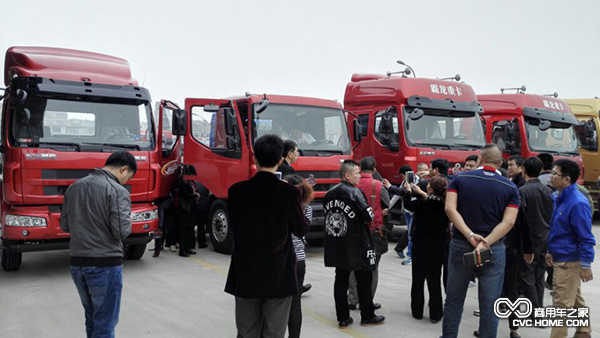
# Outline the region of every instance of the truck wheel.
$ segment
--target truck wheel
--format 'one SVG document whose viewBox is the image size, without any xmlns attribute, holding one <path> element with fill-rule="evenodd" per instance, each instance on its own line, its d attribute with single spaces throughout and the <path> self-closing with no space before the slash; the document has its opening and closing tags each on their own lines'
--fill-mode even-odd
<svg viewBox="0 0 600 338">
<path fill-rule="evenodd" d="M 233 253 L 233 236 L 230 224 L 228 219 L 227 206 L 226 202 L 223 200 L 217 200 L 212 204 L 209 214 L 209 231 L 212 244 L 216 251 L 221 253 L 228 254 Z"/>
<path fill-rule="evenodd" d="M 310 239 L 306 239 L 307 243 L 312 246 L 318 247 L 322 247 L 324 244 L 324 238 L 314 238 Z"/>
<path fill-rule="evenodd" d="M 129 260 L 138 260 L 144 255 L 146 248 L 147 244 L 138 244 L 136 245 L 126 245 L 124 249 L 124 257 Z"/>
<path fill-rule="evenodd" d="M 8 240 L 3 240 L 2 243 L 3 247 L 1 257 L 0 259 L 2 268 L 6 271 L 15 271 L 19 269 L 22 259 L 22 252 L 16 252 L 8 248 L 10 243 Z"/>
</svg>

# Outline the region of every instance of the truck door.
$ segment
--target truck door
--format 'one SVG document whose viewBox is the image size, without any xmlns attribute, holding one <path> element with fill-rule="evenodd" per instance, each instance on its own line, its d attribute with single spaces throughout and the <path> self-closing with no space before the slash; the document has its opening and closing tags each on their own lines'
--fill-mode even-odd
<svg viewBox="0 0 600 338">
<path fill-rule="evenodd" d="M 249 178 L 249 152 L 244 131 L 239 129 L 248 124 L 241 122 L 237 106 L 234 101 L 210 99 L 187 98 L 184 103 L 189 117 L 188 131 L 185 136 L 184 153 L 184 163 L 196 167 L 197 176 L 192 177 L 206 187 L 218 198 L 226 198 L 228 188 L 235 183 Z"/>
<path fill-rule="evenodd" d="M 161 100 L 157 114 L 158 129 L 157 138 L 159 147 L 159 159 L 160 171 L 156 174 L 160 176 L 158 187 L 157 197 L 160 198 L 168 196 L 169 192 L 177 177 L 177 169 L 181 161 L 181 154 L 182 142 L 180 137 L 174 137 L 171 131 L 171 123 L 173 115 L 173 110 L 178 108 L 174 103 L 165 100 Z"/>
</svg>

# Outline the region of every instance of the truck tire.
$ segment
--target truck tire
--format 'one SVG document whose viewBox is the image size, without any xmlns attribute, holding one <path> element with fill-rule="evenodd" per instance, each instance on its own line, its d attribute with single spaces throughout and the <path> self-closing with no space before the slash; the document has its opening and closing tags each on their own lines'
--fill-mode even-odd
<svg viewBox="0 0 600 338">
<path fill-rule="evenodd" d="M 147 244 L 138 244 L 136 245 L 126 245 L 124 249 L 124 257 L 129 260 L 138 260 L 144 255 L 146 248 Z"/>
<path fill-rule="evenodd" d="M 306 239 L 307 243 L 312 246 L 316 247 L 320 247 L 324 246 L 324 238 L 313 238 L 309 239 Z"/>
<path fill-rule="evenodd" d="M 3 247 L 0 260 L 2 268 L 6 271 L 15 271 L 19 269 L 22 259 L 22 252 L 16 252 L 8 248 L 10 243 L 8 240 L 3 240 L 2 243 Z"/>
<path fill-rule="evenodd" d="M 215 251 L 226 254 L 231 254 L 233 251 L 233 234 L 229 223 L 227 209 L 226 201 L 222 200 L 216 200 L 212 205 L 210 209 L 209 216 L 208 230 L 210 235 L 211 242 L 215 250 Z"/>
</svg>

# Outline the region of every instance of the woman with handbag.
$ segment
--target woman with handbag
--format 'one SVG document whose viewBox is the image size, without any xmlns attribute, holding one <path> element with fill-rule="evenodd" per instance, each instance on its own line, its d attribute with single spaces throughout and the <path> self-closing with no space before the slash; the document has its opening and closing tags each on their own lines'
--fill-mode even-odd
<svg viewBox="0 0 600 338">
<path fill-rule="evenodd" d="M 424 283 L 427 282 L 430 298 L 429 302 L 431 323 L 436 323 L 441 320 L 443 313 L 443 306 L 441 290 L 441 274 L 445 251 L 449 220 L 445 212 L 445 196 L 449 180 L 442 176 L 433 177 L 427 186 L 427 193 L 423 192 L 419 187 L 413 184 L 409 185 L 405 183 L 405 189 L 421 195 L 424 199 L 411 200 L 410 194 L 404 198 L 404 207 L 414 213 L 412 232 L 413 247 L 412 252 L 412 271 L 411 304 L 412 315 L 416 319 L 422 319 L 424 306 Z"/>
</svg>

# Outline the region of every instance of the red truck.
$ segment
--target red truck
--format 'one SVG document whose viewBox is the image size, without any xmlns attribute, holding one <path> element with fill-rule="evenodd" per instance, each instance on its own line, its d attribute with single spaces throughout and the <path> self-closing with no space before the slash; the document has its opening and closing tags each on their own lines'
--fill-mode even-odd
<svg viewBox="0 0 600 338">
<path fill-rule="evenodd" d="M 173 135 L 184 136 L 184 164 L 195 167 L 195 174 L 185 177 L 202 183 L 212 194 L 207 228 L 213 245 L 217 252 L 230 253 L 233 247 L 233 237 L 228 222 L 226 199 L 229 187 L 236 182 L 249 179 L 257 172 L 253 156 L 253 143 L 259 136 L 267 134 L 277 134 L 283 138 L 299 141 L 300 158 L 293 166 L 298 174 L 304 177 L 314 184 L 315 198 L 313 205 L 313 219 L 310 232 L 306 238 L 310 244 L 321 245 L 323 241 L 323 231 L 324 217 L 322 205 L 322 199 L 329 188 L 338 183 L 340 162 L 351 158 L 352 150 L 346 127 L 346 117 L 340 103 L 331 100 L 303 97 L 272 95 L 255 95 L 247 93 L 245 96 L 233 97 L 225 99 L 205 99 L 189 98 L 185 100 L 185 110 L 176 110 L 173 116 Z"/>
<path fill-rule="evenodd" d="M 349 123 L 359 119 L 362 140 L 355 142 L 354 156 L 357 160 L 366 156 L 372 156 L 376 159 L 378 172 L 392 183 L 401 183 L 398 170 L 404 163 L 415 169 L 419 163 L 428 163 L 437 158 L 448 159 L 452 169 L 457 164 L 462 164 L 469 155 L 476 154 L 486 143 L 480 116 L 482 109 L 471 86 L 458 82 L 436 79 L 402 77 L 389 75 L 365 74 L 354 74 L 346 87 L 344 102 L 345 109 L 351 113 Z M 357 141 L 361 138 L 352 137 Z"/>
<path fill-rule="evenodd" d="M 0 152 L 2 156 L 1 224 L 2 251 L 1 264 L 6 271 L 17 270 L 21 263 L 23 252 L 68 249 L 69 235 L 60 230 L 59 221 L 63 195 L 68 186 L 103 164 L 112 151 L 129 150 L 138 162 L 138 174 L 125 186 L 131 193 L 133 228 L 131 236 L 124 241 L 126 258 L 140 259 L 158 224 L 156 200 L 167 195 L 175 177 L 175 170 L 180 153 L 180 141 L 173 142 L 167 147 L 161 147 L 163 134 L 155 131 L 163 129 L 162 119 L 155 119 L 152 114 L 150 93 L 132 78 L 128 62 L 121 58 L 90 52 L 55 48 L 33 47 L 11 47 L 6 51 L 4 76 L 5 85 L 2 108 Z"/>
<path fill-rule="evenodd" d="M 584 170 L 583 161 L 578 148 L 578 140 L 575 128 L 579 126 L 579 121 L 572 113 L 569 106 L 565 101 L 558 99 L 556 95 L 544 95 L 524 94 L 526 87 L 512 88 L 518 93 L 504 94 L 505 89 L 499 94 L 492 94 L 478 95 L 477 97 L 484 110 L 482 115 L 485 120 L 487 141 L 497 144 L 503 151 L 505 158 L 514 155 L 519 155 L 525 158 L 543 153 L 551 153 L 555 159 L 566 158 L 577 162 L 582 169 L 578 183 L 583 184 Z"/>
</svg>

